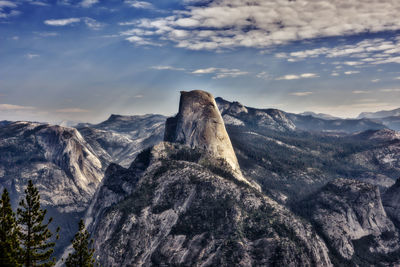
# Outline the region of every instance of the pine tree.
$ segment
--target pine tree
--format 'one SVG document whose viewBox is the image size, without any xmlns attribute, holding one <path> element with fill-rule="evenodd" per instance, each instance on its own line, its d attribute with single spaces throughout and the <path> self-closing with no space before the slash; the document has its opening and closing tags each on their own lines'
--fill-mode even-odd
<svg viewBox="0 0 400 267">
<path fill-rule="evenodd" d="M 94 249 L 89 247 L 93 244 L 93 240 L 89 240 L 89 234 L 85 227 L 83 220 L 80 220 L 79 225 L 79 231 L 75 235 L 73 241 L 72 239 L 72 244 L 74 251 L 72 254 L 70 253 L 66 261 L 66 267 L 92 267 L 95 265 L 95 261 L 93 257 Z"/>
<path fill-rule="evenodd" d="M 0 202 L 0 266 L 9 267 L 20 266 L 18 258 L 19 254 L 19 250 L 18 229 L 16 222 L 15 215 L 12 210 L 9 197 L 8 190 L 4 189 Z"/>
<path fill-rule="evenodd" d="M 55 259 L 50 257 L 54 251 L 55 242 L 50 242 L 53 235 L 49 229 L 49 225 L 52 221 L 51 217 L 46 224 L 43 223 L 47 210 L 40 209 L 40 196 L 37 189 L 30 180 L 25 191 L 25 198 L 19 202 L 20 208 L 17 209 L 18 223 L 20 227 L 20 231 L 19 233 L 22 253 L 21 251 L 22 262 L 26 267 L 39 266 L 53 266 L 55 263 Z M 59 230 L 57 228 L 57 236 Z"/>
</svg>

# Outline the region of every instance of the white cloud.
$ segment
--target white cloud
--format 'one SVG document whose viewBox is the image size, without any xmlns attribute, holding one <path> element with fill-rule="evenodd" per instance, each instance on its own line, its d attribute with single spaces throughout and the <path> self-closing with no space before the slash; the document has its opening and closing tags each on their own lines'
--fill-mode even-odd
<svg viewBox="0 0 400 267">
<path fill-rule="evenodd" d="M 59 19 L 45 20 L 44 22 L 46 25 L 60 27 L 64 26 L 71 25 L 82 22 L 88 27 L 93 30 L 97 30 L 101 29 L 104 25 L 105 24 L 101 23 L 94 19 L 88 17 L 84 17 L 82 18 L 73 18 Z"/>
<path fill-rule="evenodd" d="M 20 14 L 21 14 L 21 12 L 17 10 L 14 10 L 18 7 L 18 3 L 20 3 L 16 1 L 12 1 L 0 0 L 0 19 L 4 19 L 16 16 Z"/>
<path fill-rule="evenodd" d="M 400 80 L 400 77 L 395 77 L 397 78 L 393 78 L 396 80 Z"/>
<path fill-rule="evenodd" d="M 299 75 L 291 74 L 286 75 L 279 77 L 277 77 L 276 80 L 294 80 L 304 78 L 314 78 L 318 77 L 318 75 L 314 73 L 304 73 Z"/>
<path fill-rule="evenodd" d="M 238 69 L 219 68 L 211 67 L 210 68 L 200 69 L 195 70 L 190 73 L 199 75 L 206 74 L 214 74 L 213 79 L 219 79 L 226 78 L 230 77 L 233 78 L 244 75 L 248 74 L 248 72 L 242 71 Z"/>
<path fill-rule="evenodd" d="M 0 104 L 0 110 L 3 111 L 12 110 L 10 111 L 15 110 L 31 110 L 35 109 L 35 107 L 27 106 L 16 105 L 10 104 Z"/>
<path fill-rule="evenodd" d="M 41 55 L 29 53 L 24 56 L 29 59 L 33 59 L 38 57 Z"/>
<path fill-rule="evenodd" d="M 148 2 L 142 1 L 125 0 L 125 3 L 131 6 L 132 7 L 140 9 L 150 9 L 154 8 L 152 4 Z"/>
<path fill-rule="evenodd" d="M 365 63 L 353 61 L 346 61 L 348 62 L 343 62 L 344 65 L 352 66 L 356 66 L 364 64 Z"/>
<path fill-rule="evenodd" d="M 29 1 L 30 4 L 38 6 L 48 6 L 50 5 L 46 3 L 41 1 Z"/>
<path fill-rule="evenodd" d="M 17 4 L 13 1 L 0 1 L 0 8 L 8 7 L 9 8 L 13 8 L 17 7 Z"/>
<path fill-rule="evenodd" d="M 351 66 L 357 66 L 365 64 L 377 64 L 396 63 L 400 63 L 400 40 L 396 37 L 388 39 L 377 38 L 371 39 L 366 39 L 355 44 L 347 45 L 341 45 L 334 47 L 324 47 L 299 51 L 289 53 L 286 57 L 289 62 L 303 60 L 307 58 L 324 57 L 328 58 L 349 57 L 353 60 L 343 62 L 337 61 L 331 64 L 341 64 Z"/>
<path fill-rule="evenodd" d="M 331 75 L 332 76 L 339 76 L 340 74 L 336 72 L 332 72 Z"/>
<path fill-rule="evenodd" d="M 271 78 L 271 75 L 267 72 L 264 71 L 259 73 L 256 75 L 256 77 L 261 79 L 268 80 Z"/>
<path fill-rule="evenodd" d="M 210 68 L 202 69 L 198 69 L 192 72 L 194 74 L 205 74 L 214 73 L 219 69 L 212 67 Z"/>
<path fill-rule="evenodd" d="M 158 65 L 160 66 L 154 66 L 150 67 L 151 69 L 160 70 L 166 70 L 181 71 L 185 71 L 185 69 L 183 68 L 179 68 L 171 66 L 164 66 Z"/>
<path fill-rule="evenodd" d="M 89 29 L 97 30 L 101 29 L 104 25 L 105 24 L 101 23 L 94 19 L 88 17 L 84 17 L 86 18 L 83 18 L 83 20 L 87 27 L 91 28 Z"/>
<path fill-rule="evenodd" d="M 351 92 L 354 94 L 366 94 L 371 93 L 369 91 L 359 90 L 355 90 Z"/>
<path fill-rule="evenodd" d="M 372 79 L 371 82 L 376 83 L 380 81 L 380 79 Z"/>
<path fill-rule="evenodd" d="M 300 76 L 299 75 L 295 75 L 289 74 L 290 75 L 286 75 L 276 78 L 276 80 L 291 80 L 300 79 Z"/>
<path fill-rule="evenodd" d="M 301 74 L 300 77 L 303 78 L 312 78 L 319 77 L 314 73 L 303 73 L 305 74 Z"/>
<path fill-rule="evenodd" d="M 85 113 L 90 112 L 89 110 L 78 108 L 67 108 L 63 109 L 57 109 L 56 112 L 59 113 Z"/>
<path fill-rule="evenodd" d="M 0 18 L 8 18 L 16 16 L 20 14 L 21 14 L 21 12 L 16 10 L 12 10 L 9 12 L 8 13 L 2 10 L 4 9 L 0 8 Z"/>
<path fill-rule="evenodd" d="M 348 75 L 357 74 L 361 72 L 359 71 L 347 71 L 345 72 L 344 73 L 344 74 Z"/>
<path fill-rule="evenodd" d="M 387 89 L 382 89 L 379 91 L 383 92 L 388 93 L 396 92 L 400 92 L 400 88 L 391 88 Z"/>
<path fill-rule="evenodd" d="M 310 91 L 306 91 L 304 92 L 300 92 L 290 93 L 290 95 L 299 96 L 308 96 L 314 93 Z"/>
<path fill-rule="evenodd" d="M 152 41 L 142 37 L 138 36 L 129 36 L 131 37 L 127 37 L 126 40 L 134 44 L 139 45 L 144 45 L 157 46 L 161 46 L 160 44 L 153 42 Z"/>
<path fill-rule="evenodd" d="M 162 42 L 166 40 L 175 42 L 177 47 L 197 50 L 206 49 L 211 50 L 238 47 L 248 47 L 263 48 L 274 45 L 284 44 L 295 41 L 322 37 L 351 35 L 366 32 L 377 32 L 400 29 L 400 21 L 397 17 L 400 6 L 400 1 L 386 0 L 369 0 L 367 4 L 365 1 L 321 0 L 317 1 L 313 0 L 292 1 L 274 0 L 216 0 L 203 2 L 199 5 L 193 5 L 193 1 L 187 2 L 186 10 L 175 12 L 171 15 L 154 19 L 140 19 L 136 26 L 153 31 L 157 37 L 157 41 Z M 337 51 L 331 56 L 339 56 L 345 54 L 366 53 L 373 52 L 373 49 L 350 48 L 343 51 Z M 176 39 L 169 34 L 175 30 L 190 30 L 186 39 Z M 383 46 L 375 48 L 380 50 L 397 49 L 389 44 L 383 44 Z M 313 51 L 316 53 L 307 56 L 318 56 L 319 51 Z M 131 3 L 142 3 L 142 1 L 127 1 Z"/>
<path fill-rule="evenodd" d="M 80 4 L 80 6 L 85 7 L 91 7 L 93 5 L 98 3 L 100 1 L 96 0 L 83 0 Z"/>
<path fill-rule="evenodd" d="M 43 22 L 47 25 L 52 26 L 65 26 L 76 23 L 78 23 L 82 20 L 79 18 L 68 18 L 66 19 L 58 19 L 46 20 Z"/>
</svg>

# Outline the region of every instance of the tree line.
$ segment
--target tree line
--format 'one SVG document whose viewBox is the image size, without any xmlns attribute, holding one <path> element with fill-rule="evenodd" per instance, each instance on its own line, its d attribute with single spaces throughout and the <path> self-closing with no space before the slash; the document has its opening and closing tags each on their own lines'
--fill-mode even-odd
<svg viewBox="0 0 400 267">
<path fill-rule="evenodd" d="M 0 202 L 0 267 L 28 267 L 41 266 L 46 267 L 55 265 L 56 259 L 53 255 L 55 246 L 59 236 L 59 226 L 53 234 L 48 227 L 52 222 L 52 218 L 45 220 L 47 210 L 40 207 L 40 195 L 38 190 L 30 179 L 25 192 L 25 197 L 20 201 L 16 213 L 13 211 L 8 191 L 4 188 Z M 95 266 L 94 253 L 94 249 L 91 248 L 93 241 L 85 227 L 83 220 L 79 221 L 79 229 L 72 241 L 73 252 L 69 254 L 65 262 L 66 267 L 90 267 Z"/>
</svg>

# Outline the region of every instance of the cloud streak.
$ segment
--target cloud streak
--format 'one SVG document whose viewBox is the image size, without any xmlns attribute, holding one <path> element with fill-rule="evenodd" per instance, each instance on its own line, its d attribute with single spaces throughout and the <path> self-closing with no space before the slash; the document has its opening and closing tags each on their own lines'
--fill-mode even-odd
<svg viewBox="0 0 400 267">
<path fill-rule="evenodd" d="M 274 80 L 294 80 L 308 78 L 317 78 L 318 76 L 317 74 L 313 73 L 304 73 L 299 75 L 291 74 L 286 75 L 279 77 L 278 77 Z"/>
<path fill-rule="evenodd" d="M 154 66 L 150 67 L 151 69 L 158 70 L 166 70 L 181 71 L 185 71 L 185 69 L 184 68 L 180 68 L 171 66 L 163 66 L 159 65 L 161 66 Z"/>
<path fill-rule="evenodd" d="M 13 1 L 0 0 L 0 19 L 5 19 L 19 15 L 21 12 L 14 9 L 18 7 L 17 2 Z M 6 10 L 9 9 L 8 11 Z"/>
<path fill-rule="evenodd" d="M 9 104 L 0 104 L 0 110 L 3 111 L 8 111 L 25 110 L 34 110 L 35 108 L 36 107 L 26 106 L 17 105 Z"/>
<path fill-rule="evenodd" d="M 290 95 L 299 96 L 299 97 L 312 95 L 314 93 L 310 91 L 306 91 L 304 92 L 298 92 L 290 93 Z"/>
<path fill-rule="evenodd" d="M 94 30 L 98 30 L 105 26 L 104 25 L 104 24 L 92 18 L 86 17 L 82 17 L 84 18 L 74 18 L 56 19 L 46 20 L 45 19 L 44 24 L 51 26 L 60 27 L 71 25 L 73 25 L 82 22 L 89 28 Z"/>
<path fill-rule="evenodd" d="M 82 20 L 79 18 L 67 18 L 65 19 L 54 19 L 46 20 L 45 19 L 44 24 L 51 26 L 57 26 L 57 27 L 70 25 L 73 24 L 78 23 Z"/>
<path fill-rule="evenodd" d="M 298 51 L 287 53 L 276 53 L 274 57 L 281 58 L 286 58 L 290 63 L 312 58 L 324 57 L 329 59 L 342 58 L 347 58 L 342 62 L 337 62 L 335 63 L 355 67 L 369 64 L 376 65 L 390 63 L 400 63 L 400 40 L 399 36 L 388 39 L 377 38 L 371 39 L 366 39 L 355 44 L 347 45 L 341 45 L 333 47 L 324 47 Z"/>
<path fill-rule="evenodd" d="M 96 0 L 83 0 L 80 4 L 80 6 L 87 8 L 93 6 L 93 5 L 98 3 L 100 1 Z"/>
<path fill-rule="evenodd" d="M 125 3 L 132 7 L 139 9 L 153 9 L 154 7 L 151 3 L 144 1 L 137 1 L 129 0 L 125 0 Z"/>
<path fill-rule="evenodd" d="M 244 75 L 248 74 L 248 72 L 242 71 L 238 69 L 219 68 L 211 67 L 210 68 L 200 69 L 195 70 L 190 73 L 198 75 L 209 74 L 213 74 L 213 79 L 217 79 L 228 78 L 228 77 L 233 78 Z"/>
</svg>

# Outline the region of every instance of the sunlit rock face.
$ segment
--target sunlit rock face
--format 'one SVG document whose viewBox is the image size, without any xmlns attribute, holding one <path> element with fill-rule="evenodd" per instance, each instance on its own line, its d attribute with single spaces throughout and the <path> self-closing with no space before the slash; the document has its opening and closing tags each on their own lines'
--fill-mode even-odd
<svg viewBox="0 0 400 267">
<path fill-rule="evenodd" d="M 209 93 L 204 91 L 196 90 L 188 92 L 182 91 L 181 94 L 178 114 L 174 117 L 167 119 L 164 141 L 175 142 L 188 145 L 192 148 L 199 148 L 204 150 L 214 157 L 219 158 L 223 158 L 241 178 L 241 171 L 229 137 L 225 128 L 224 123 L 213 96 Z"/>
<path fill-rule="evenodd" d="M 105 169 L 109 162 L 97 154 L 76 129 L 43 123 L 27 122 L 13 122 L 0 127 L 0 193 L 5 187 L 10 193 L 12 203 L 14 210 L 23 196 L 28 180 L 32 180 L 39 191 L 41 204 L 43 208 L 47 209 L 47 215 L 54 218 L 50 226 L 53 231 L 57 226 L 61 227 L 60 238 L 56 244 L 55 250 L 56 256 L 68 244 L 75 234 L 77 223 L 89 205 L 98 186 L 102 181 Z"/>
<path fill-rule="evenodd" d="M 378 187 L 367 183 L 349 179 L 336 179 L 325 186 L 318 192 L 305 201 L 306 205 L 303 206 L 302 210 L 308 212 L 308 216 L 328 242 L 342 257 L 348 260 L 353 260 L 357 258 L 364 262 L 369 257 L 377 257 L 377 255 L 389 255 L 392 253 L 398 253 L 399 248 L 398 239 L 398 233 L 392 222 L 387 216 L 382 204 L 380 193 Z M 387 259 L 381 259 L 382 263 Z"/>
</svg>

